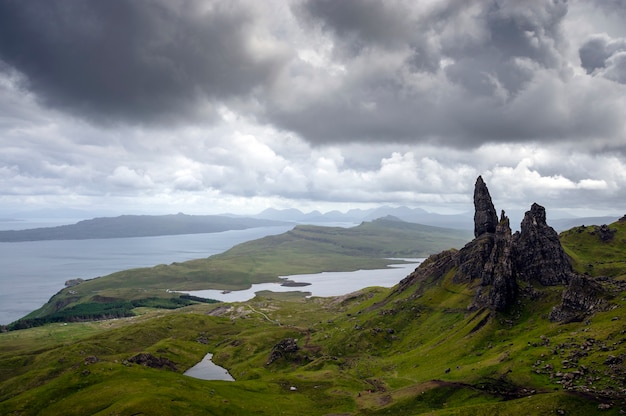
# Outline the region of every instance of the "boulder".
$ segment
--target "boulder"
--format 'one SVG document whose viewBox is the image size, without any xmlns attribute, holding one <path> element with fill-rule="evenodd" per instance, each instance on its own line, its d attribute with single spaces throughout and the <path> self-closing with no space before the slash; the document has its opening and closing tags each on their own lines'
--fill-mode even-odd
<svg viewBox="0 0 626 416">
<path fill-rule="evenodd" d="M 280 358 L 288 358 L 299 350 L 296 339 L 292 338 L 287 338 L 282 340 L 273 347 L 269 358 L 266 365 L 270 365 L 275 361 Z"/>
</svg>

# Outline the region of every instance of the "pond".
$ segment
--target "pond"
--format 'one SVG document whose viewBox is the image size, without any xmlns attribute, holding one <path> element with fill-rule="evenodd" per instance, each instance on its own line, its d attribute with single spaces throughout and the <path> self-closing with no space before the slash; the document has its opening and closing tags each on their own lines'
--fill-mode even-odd
<svg viewBox="0 0 626 416">
<path fill-rule="evenodd" d="M 229 374 L 227 370 L 217 365 L 212 362 L 213 353 L 208 353 L 199 363 L 187 370 L 184 374 L 185 375 L 199 379 L 206 380 L 211 380 L 234 381 L 234 378 Z"/>
</svg>

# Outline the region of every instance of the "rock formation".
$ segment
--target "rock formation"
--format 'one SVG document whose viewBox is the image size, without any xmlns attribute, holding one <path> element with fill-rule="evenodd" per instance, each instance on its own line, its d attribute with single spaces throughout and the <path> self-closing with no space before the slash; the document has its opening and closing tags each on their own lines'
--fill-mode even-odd
<svg viewBox="0 0 626 416">
<path fill-rule="evenodd" d="M 494 233 L 498 224 L 498 220 L 496 212 L 486 185 L 480 175 L 475 183 L 474 198 L 475 213 L 474 216 L 474 235 L 476 238 L 485 233 Z"/>
<path fill-rule="evenodd" d="M 504 310 L 512 303 L 517 293 L 517 283 L 513 272 L 512 255 L 512 236 L 508 217 L 502 211 L 500 220 L 496 228 L 493 247 L 489 259 L 484 265 L 481 282 L 481 287 L 491 287 L 485 299 L 481 299 L 482 290 L 477 290 L 475 301 L 476 306 L 486 305 L 492 309 L 499 310 Z"/>
<path fill-rule="evenodd" d="M 604 296 L 604 292 L 600 284 L 589 278 L 579 275 L 572 275 L 569 285 L 563 292 L 561 304 L 554 307 L 550 314 L 549 319 L 553 321 L 566 323 L 576 321 L 582 321 L 586 315 L 601 309 L 606 303 Z"/>
<path fill-rule="evenodd" d="M 546 224 L 545 208 L 535 203 L 527 211 L 521 224 L 521 231 L 514 236 L 514 259 L 518 277 L 526 282 L 537 281 L 545 286 L 568 284 L 572 274 L 572 266 L 560 243 L 558 235 L 554 229 Z"/>
<path fill-rule="evenodd" d="M 403 291 L 419 282 L 434 281 L 455 268 L 453 282 L 466 284 L 476 288 L 475 295 L 468 309 L 473 310 L 486 308 L 497 311 L 504 311 L 512 305 L 518 296 L 520 284 L 529 287 L 537 283 L 544 286 L 565 285 L 569 284 L 563 295 L 562 305 L 556 307 L 551 316 L 554 321 L 566 321 L 583 315 L 599 305 L 599 289 L 593 283 L 574 273 L 569 259 L 561 246 L 557 232 L 546 223 L 545 208 L 535 203 L 527 211 L 521 224 L 521 230 L 512 235 L 508 217 L 502 212 L 499 222 L 488 189 L 480 175 L 476 181 L 474 194 L 475 216 L 474 232 L 475 238 L 458 251 L 448 251 L 431 257 L 400 283 L 398 290 Z"/>
<path fill-rule="evenodd" d="M 280 358 L 287 358 L 298 352 L 299 348 L 297 344 L 297 340 L 292 338 L 286 338 L 281 341 L 274 346 L 271 353 L 266 365 L 270 365 L 271 364 Z"/>
<path fill-rule="evenodd" d="M 168 369 L 172 371 L 177 371 L 177 367 L 175 363 L 166 358 L 162 357 L 156 357 L 151 354 L 147 353 L 140 353 L 124 361 L 124 362 L 137 364 L 153 368 L 161 369 L 162 368 Z"/>
</svg>

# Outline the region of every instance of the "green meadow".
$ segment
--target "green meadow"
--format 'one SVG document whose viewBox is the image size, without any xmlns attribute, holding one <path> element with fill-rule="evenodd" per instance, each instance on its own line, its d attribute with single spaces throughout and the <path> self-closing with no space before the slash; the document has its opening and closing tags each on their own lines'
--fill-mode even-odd
<svg viewBox="0 0 626 416">
<path fill-rule="evenodd" d="M 466 310 L 473 296 L 473 288 L 452 282 L 453 271 L 444 276 L 431 276 L 405 290 L 370 288 L 337 298 L 305 298 L 288 294 L 262 293 L 249 302 L 228 304 L 195 303 L 174 309 L 143 306 L 134 310 L 136 316 L 92 322 L 57 323 L 0 334 L 0 415 L 169 415 L 173 414 L 248 415 L 591 415 L 616 415 L 626 413 L 626 346 L 625 339 L 626 295 L 617 282 L 607 298 L 607 307 L 582 321 L 560 324 L 547 320 L 552 307 L 560 301 L 562 288 L 534 288 L 539 295 L 524 298 L 505 313 Z M 569 239 L 569 231 L 562 235 L 563 243 L 578 268 L 585 266 L 593 250 L 594 268 L 611 260 L 595 247 L 606 242 L 592 239 L 583 244 Z M 211 351 L 214 362 L 232 373 L 235 382 L 198 380 L 182 374 Z M 132 361 L 141 352 L 175 365 L 147 367 Z M 295 339 L 297 350 L 286 351 L 269 363 L 274 347 L 284 339 Z M 613 251 L 626 254 L 626 234 L 617 223 Z M 370 242 L 358 240 L 355 248 L 343 241 L 344 253 L 362 253 Z M 616 283 L 625 273 L 625 267 L 612 278 Z M 324 234 L 317 233 L 314 241 L 323 245 Z M 249 246 L 238 253 L 253 253 Z"/>
</svg>

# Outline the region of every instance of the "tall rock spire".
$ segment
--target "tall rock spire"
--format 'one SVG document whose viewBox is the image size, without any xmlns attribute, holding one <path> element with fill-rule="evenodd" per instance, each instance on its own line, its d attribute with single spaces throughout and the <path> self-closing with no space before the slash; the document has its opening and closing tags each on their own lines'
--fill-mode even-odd
<svg viewBox="0 0 626 416">
<path fill-rule="evenodd" d="M 572 266 L 560 243 L 558 235 L 555 230 L 546 223 L 546 212 L 543 206 L 533 203 L 530 210 L 526 212 L 521 225 L 521 231 L 515 234 L 514 240 L 516 264 L 519 278 L 528 281 L 535 280 L 546 286 L 567 284 L 572 274 Z"/>
<path fill-rule="evenodd" d="M 474 221 L 474 235 L 476 238 L 485 233 L 495 233 L 498 222 L 498 218 L 487 187 L 480 175 L 476 181 L 474 193 L 474 204 L 475 208 Z"/>
</svg>

